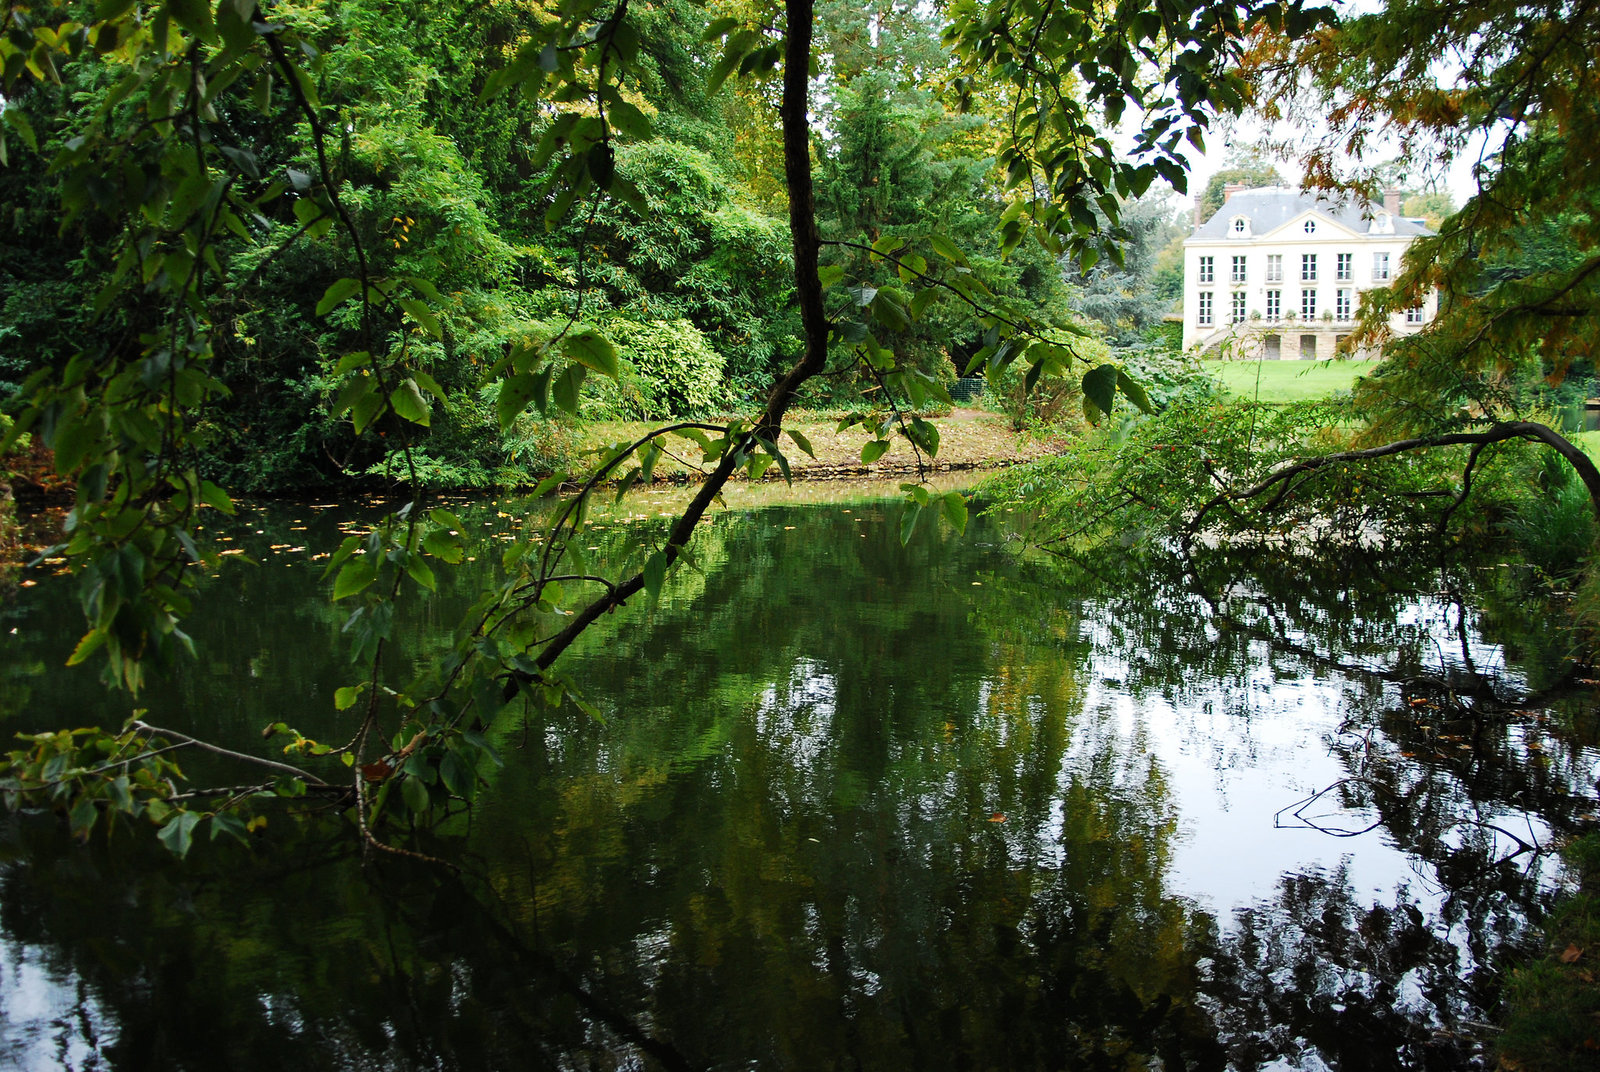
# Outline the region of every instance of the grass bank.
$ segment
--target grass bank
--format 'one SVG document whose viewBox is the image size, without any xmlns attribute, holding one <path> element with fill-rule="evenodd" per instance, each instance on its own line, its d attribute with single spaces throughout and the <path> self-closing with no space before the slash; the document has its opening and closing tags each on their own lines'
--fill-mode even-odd
<svg viewBox="0 0 1600 1072">
<path fill-rule="evenodd" d="M 1292 360 L 1273 361 L 1208 361 L 1203 363 L 1205 371 L 1221 380 L 1230 393 L 1246 398 L 1254 398 L 1264 402 L 1289 402 L 1324 398 L 1337 391 L 1349 390 L 1356 378 L 1369 372 L 1375 365 L 1375 361 L 1342 360 L 1311 362 Z"/>
</svg>

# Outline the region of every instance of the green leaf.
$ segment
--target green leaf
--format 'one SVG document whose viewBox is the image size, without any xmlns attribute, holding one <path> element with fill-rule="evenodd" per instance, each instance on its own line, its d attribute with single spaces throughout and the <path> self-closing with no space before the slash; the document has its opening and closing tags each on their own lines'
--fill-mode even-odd
<svg viewBox="0 0 1600 1072">
<path fill-rule="evenodd" d="M 351 409 L 351 418 L 355 431 L 359 435 L 377 419 L 388 408 L 384 395 L 374 390 L 358 396 Z"/>
<path fill-rule="evenodd" d="M 957 265 L 965 267 L 969 263 L 964 253 L 947 236 L 937 233 L 928 235 L 928 240 L 935 252 L 945 259 Z"/>
<path fill-rule="evenodd" d="M 712 21 L 703 32 L 702 40 L 707 41 L 719 40 L 739 25 L 739 19 L 732 17 L 722 17 Z"/>
<path fill-rule="evenodd" d="M 660 551 L 656 551 L 647 559 L 643 573 L 644 583 L 647 593 L 652 601 L 658 599 L 667 571 L 668 564 L 666 555 Z"/>
<path fill-rule="evenodd" d="M 568 358 L 596 371 L 615 379 L 620 371 L 618 352 L 611 340 L 594 328 L 581 328 L 567 335 L 562 341 L 562 351 Z"/>
<path fill-rule="evenodd" d="M 205 0 L 169 0 L 167 8 L 173 18 L 183 27 L 209 44 L 216 43 L 217 37 L 210 4 Z"/>
<path fill-rule="evenodd" d="M 802 452 L 815 459 L 816 455 L 807 437 L 792 428 L 787 430 L 789 436 Z"/>
<path fill-rule="evenodd" d="M 211 817 L 212 827 L 211 837 L 213 841 L 224 834 L 233 838 L 242 844 L 249 845 L 248 831 L 244 821 L 232 812 L 218 812 Z"/>
<path fill-rule="evenodd" d="M 414 298 L 398 298 L 398 303 L 423 330 L 426 334 L 435 339 L 443 339 L 442 325 L 436 316 L 425 302 Z"/>
<path fill-rule="evenodd" d="M 1118 369 L 1112 364 L 1103 364 L 1083 376 L 1082 387 L 1085 399 L 1096 407 L 1102 413 L 1109 414 L 1114 403 Z"/>
<path fill-rule="evenodd" d="M 521 414 L 534 399 L 539 385 L 535 375 L 523 373 L 511 377 L 502 383 L 497 401 L 497 415 L 502 431 L 509 430 Z"/>
<path fill-rule="evenodd" d="M 76 646 L 66 662 L 66 666 L 75 666 L 83 663 L 107 641 L 109 634 L 107 628 L 96 628 L 85 634 Z"/>
<path fill-rule="evenodd" d="M 363 374 L 351 380 L 339 392 L 331 408 L 331 413 L 335 418 L 351 411 L 365 397 L 375 392 L 377 385 L 377 379 Z"/>
<path fill-rule="evenodd" d="M 875 320 L 892 331 L 906 331 L 911 325 L 910 313 L 906 306 L 890 288 L 881 288 L 874 296 L 870 304 L 870 311 Z"/>
<path fill-rule="evenodd" d="M 905 245 L 904 238 L 892 235 L 883 235 L 871 244 L 872 252 L 880 256 L 885 256 L 893 253 Z"/>
<path fill-rule="evenodd" d="M 957 532 L 964 532 L 969 518 L 969 508 L 965 497 L 958 491 L 951 491 L 942 497 L 941 502 L 943 515 Z"/>
<path fill-rule="evenodd" d="M 232 516 L 235 512 L 235 507 L 230 497 L 220 488 L 211 482 L 202 480 L 200 486 L 200 497 L 204 503 L 226 515 Z"/>
<path fill-rule="evenodd" d="M 844 278 L 846 271 L 844 267 L 839 265 L 829 265 L 820 267 L 817 274 L 820 285 L 825 289 L 834 285 Z"/>
<path fill-rule="evenodd" d="M 98 808 L 93 798 L 83 797 L 72 808 L 68 816 L 71 832 L 75 835 L 86 838 L 92 829 L 98 817 Z"/>
<path fill-rule="evenodd" d="M 705 91 L 708 95 L 715 94 L 735 68 L 743 57 L 744 53 L 742 49 L 736 50 L 731 40 L 723 55 L 717 59 L 708 75 L 705 85 Z"/>
<path fill-rule="evenodd" d="M 332 598 L 336 601 L 361 592 L 374 583 L 377 577 L 379 565 L 378 556 L 369 553 L 352 559 L 343 566 L 335 579 Z"/>
<path fill-rule="evenodd" d="M 390 404 L 394 412 L 402 418 L 423 427 L 428 427 L 430 422 L 430 408 L 414 379 L 408 378 L 390 394 Z"/>
<path fill-rule="evenodd" d="M 431 795 L 427 786 L 416 776 L 406 776 L 401 780 L 402 797 L 408 809 L 414 814 L 423 814 L 429 809 L 431 802 Z"/>
<path fill-rule="evenodd" d="M 475 788 L 476 781 L 473 769 L 453 751 L 445 753 L 440 763 L 439 770 L 440 777 L 446 788 L 453 794 L 464 799 L 470 799 Z"/>
<path fill-rule="evenodd" d="M 314 310 L 319 317 L 325 315 L 360 291 L 361 285 L 359 280 L 352 278 L 342 278 L 337 280 L 328 287 Z"/>
<path fill-rule="evenodd" d="M 334 375 L 338 376 L 367 365 L 371 362 L 371 354 L 365 350 L 348 354 L 341 357 L 334 370 Z M 346 404 L 336 411 L 336 414 L 348 408 L 348 404 Z"/>
<path fill-rule="evenodd" d="M 449 403 L 443 389 L 431 375 L 421 370 L 413 370 L 412 378 L 421 390 L 432 395 L 442 403 Z"/>
<path fill-rule="evenodd" d="M 870 441 L 863 445 L 860 454 L 862 464 L 871 464 L 883 456 L 890 447 L 890 441 L 882 439 Z"/>
<path fill-rule="evenodd" d="M 552 391 L 555 402 L 561 409 L 575 415 L 578 409 L 581 386 L 587 370 L 583 365 L 573 364 L 567 366 L 556 379 Z"/>
<path fill-rule="evenodd" d="M 1117 371 L 1117 385 L 1123 394 L 1144 414 L 1152 414 L 1154 411 L 1144 387 L 1121 370 Z"/>
<path fill-rule="evenodd" d="M 470 729 L 461 730 L 461 739 L 478 750 L 480 754 L 486 757 L 498 768 L 504 768 L 504 762 L 495 749 L 483 735 Z"/>
<path fill-rule="evenodd" d="M 193 832 L 203 817 L 193 812 L 181 810 L 165 824 L 158 834 L 159 840 L 172 852 L 181 858 L 185 857 L 192 846 Z"/>
<path fill-rule="evenodd" d="M 922 502 L 909 503 L 902 517 L 899 536 L 902 545 L 908 544 L 915 530 L 924 509 Z"/>
<path fill-rule="evenodd" d="M 443 296 L 434 284 L 427 278 L 418 276 L 409 276 L 404 279 L 412 288 L 426 300 L 434 304 L 442 304 L 444 300 Z"/>
<path fill-rule="evenodd" d="M 13 130 L 33 153 L 38 151 L 37 138 L 26 113 L 19 107 L 12 105 L 4 106 L 3 117 L 5 125 Z"/>
<path fill-rule="evenodd" d="M 335 704 L 336 710 L 343 711 L 352 707 L 366 687 L 365 683 L 359 685 L 336 688 L 335 697 Z"/>
<path fill-rule="evenodd" d="M 411 554 L 405 559 L 404 567 L 407 574 L 421 587 L 431 592 L 436 590 L 436 581 L 433 572 L 424 559 L 420 555 Z"/>
<path fill-rule="evenodd" d="M 614 129 L 629 137 L 643 139 L 651 137 L 653 131 L 650 119 L 634 105 L 623 99 L 611 104 L 607 111 L 607 118 Z"/>
<path fill-rule="evenodd" d="M 541 481 L 532 492 L 532 498 L 541 498 L 559 489 L 569 478 L 569 473 L 562 471 L 550 475 Z"/>
<path fill-rule="evenodd" d="M 449 564 L 458 564 L 464 560 L 463 546 L 459 537 L 452 536 L 446 530 L 435 530 L 425 535 L 422 542 L 423 549 L 429 554 Z"/>
</svg>

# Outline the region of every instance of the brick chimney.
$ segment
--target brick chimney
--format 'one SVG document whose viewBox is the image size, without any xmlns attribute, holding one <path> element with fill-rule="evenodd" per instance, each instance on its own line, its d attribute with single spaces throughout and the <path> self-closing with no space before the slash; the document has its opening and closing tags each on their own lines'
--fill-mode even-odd
<svg viewBox="0 0 1600 1072">
<path fill-rule="evenodd" d="M 1390 187 L 1384 189 L 1384 210 L 1392 216 L 1399 216 L 1401 212 L 1401 189 Z"/>
<path fill-rule="evenodd" d="M 1225 205 L 1236 194 L 1248 188 L 1244 183 L 1230 183 L 1224 185 L 1223 192 Z"/>
</svg>

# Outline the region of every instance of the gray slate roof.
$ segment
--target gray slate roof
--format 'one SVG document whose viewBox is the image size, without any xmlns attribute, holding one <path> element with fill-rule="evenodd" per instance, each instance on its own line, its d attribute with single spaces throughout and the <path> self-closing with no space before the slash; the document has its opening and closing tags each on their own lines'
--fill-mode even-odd
<svg viewBox="0 0 1600 1072">
<path fill-rule="evenodd" d="M 1192 237 L 1222 239 L 1231 237 L 1230 222 L 1241 214 L 1249 218 L 1252 238 L 1268 234 L 1309 210 L 1314 209 L 1358 234 L 1367 234 L 1371 213 L 1382 208 L 1352 201 L 1340 205 L 1285 187 L 1265 187 L 1236 192 L 1218 212 L 1194 231 Z M 1397 236 L 1428 235 L 1434 233 L 1420 221 L 1397 215 L 1393 217 L 1393 234 Z"/>
</svg>

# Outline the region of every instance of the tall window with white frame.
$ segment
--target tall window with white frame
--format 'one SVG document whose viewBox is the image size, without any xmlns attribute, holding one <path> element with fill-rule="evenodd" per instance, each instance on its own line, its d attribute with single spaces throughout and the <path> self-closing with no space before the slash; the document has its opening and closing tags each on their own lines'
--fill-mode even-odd
<svg viewBox="0 0 1600 1072">
<path fill-rule="evenodd" d="M 1313 289 L 1303 289 L 1301 293 L 1301 319 L 1307 321 L 1315 320 L 1317 313 L 1317 291 Z"/>
<path fill-rule="evenodd" d="M 1215 282 L 1215 258 L 1211 256 L 1200 256 L 1198 266 L 1198 283 L 1209 284 Z"/>
<path fill-rule="evenodd" d="M 1405 324 L 1414 326 L 1423 324 L 1425 319 L 1425 311 L 1424 306 L 1418 305 L 1407 309 L 1405 313 Z"/>
<path fill-rule="evenodd" d="M 1302 254 L 1301 282 L 1316 282 L 1318 278 L 1317 253 Z"/>
<path fill-rule="evenodd" d="M 1352 291 L 1348 288 L 1341 288 L 1336 293 L 1335 318 L 1340 321 L 1349 321 L 1352 316 Z"/>
<path fill-rule="evenodd" d="M 1336 281 L 1353 281 L 1353 253 L 1337 253 L 1336 258 Z"/>
<path fill-rule="evenodd" d="M 1387 282 L 1390 278 L 1390 254 L 1386 251 L 1373 252 L 1373 280 L 1377 282 Z"/>
<path fill-rule="evenodd" d="M 1282 319 L 1282 291 L 1275 289 L 1265 291 L 1265 320 L 1276 323 Z"/>
<path fill-rule="evenodd" d="M 1198 310 L 1197 323 L 1202 326 L 1210 326 L 1213 322 L 1213 295 L 1211 291 L 1201 291 L 1198 296 Z"/>
<path fill-rule="evenodd" d="M 1230 323 L 1235 324 L 1242 323 L 1246 317 L 1246 294 L 1242 291 L 1233 291 L 1231 298 L 1231 312 Z"/>
<path fill-rule="evenodd" d="M 1283 254 L 1267 254 L 1266 259 L 1266 282 L 1284 282 Z"/>
<path fill-rule="evenodd" d="M 1246 282 L 1246 263 L 1247 259 L 1245 255 L 1232 255 L 1231 262 L 1230 282 L 1234 284 L 1242 284 Z"/>
</svg>

